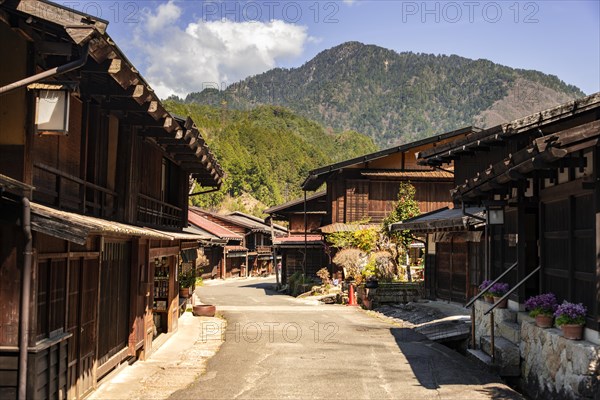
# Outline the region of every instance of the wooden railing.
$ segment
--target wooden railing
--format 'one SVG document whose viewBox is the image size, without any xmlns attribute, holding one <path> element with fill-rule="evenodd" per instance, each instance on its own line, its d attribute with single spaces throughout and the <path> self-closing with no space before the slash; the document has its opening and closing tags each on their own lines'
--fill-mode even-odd
<svg viewBox="0 0 600 400">
<path fill-rule="evenodd" d="M 138 193 L 137 221 L 139 224 L 160 227 L 180 228 L 182 221 L 182 209 L 161 201 L 152 198 Z"/>
<path fill-rule="evenodd" d="M 34 166 L 34 175 L 33 184 L 35 188 L 33 195 L 34 201 L 38 201 L 62 209 L 76 211 L 87 215 L 91 215 L 104 218 L 114 218 L 116 213 L 117 205 L 117 193 L 108 189 L 86 181 L 49 166 L 37 162 Z"/>
</svg>

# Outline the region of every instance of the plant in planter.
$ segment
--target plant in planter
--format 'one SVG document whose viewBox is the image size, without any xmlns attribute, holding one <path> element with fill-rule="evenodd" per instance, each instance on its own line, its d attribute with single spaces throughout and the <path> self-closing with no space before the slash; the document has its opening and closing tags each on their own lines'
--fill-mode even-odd
<svg viewBox="0 0 600 400">
<path fill-rule="evenodd" d="M 323 285 L 325 285 L 329 283 L 330 281 L 330 274 L 327 268 L 321 268 L 321 269 L 317 271 L 316 275 L 321 279 Z"/>
<path fill-rule="evenodd" d="M 547 293 L 533 296 L 526 300 L 525 305 L 526 309 L 529 310 L 529 315 L 534 318 L 537 326 L 543 328 L 548 328 L 552 327 L 553 319 L 553 315 L 558 305 L 556 297 L 553 293 Z"/>
<path fill-rule="evenodd" d="M 186 271 L 181 271 L 178 276 L 179 285 L 180 291 L 180 297 L 189 297 L 189 292 L 190 288 L 195 282 L 196 278 L 192 270 L 188 270 Z"/>
<path fill-rule="evenodd" d="M 484 280 L 479 286 L 479 291 L 482 291 L 486 289 L 492 282 L 492 280 Z M 492 294 L 488 291 L 483 296 L 485 301 L 489 303 L 493 303 L 493 298 Z"/>
<path fill-rule="evenodd" d="M 493 300 L 495 303 L 499 301 L 501 297 L 505 295 L 510 289 L 510 285 L 507 283 L 497 282 L 489 289 L 489 293 L 493 296 Z M 506 299 L 500 303 L 497 307 L 500 308 L 506 308 L 507 306 L 507 299 Z"/>
<path fill-rule="evenodd" d="M 560 305 L 559 305 L 554 313 L 556 320 L 556 325 L 562 329 L 564 338 L 575 340 L 581 340 L 583 335 L 583 328 L 585 324 L 585 316 L 587 312 L 587 308 L 581 303 L 577 304 L 565 301 Z"/>
</svg>

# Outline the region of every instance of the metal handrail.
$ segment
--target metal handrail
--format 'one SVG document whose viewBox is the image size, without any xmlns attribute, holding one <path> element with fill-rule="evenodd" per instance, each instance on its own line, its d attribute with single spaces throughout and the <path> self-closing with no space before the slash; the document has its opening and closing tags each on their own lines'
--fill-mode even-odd
<svg viewBox="0 0 600 400">
<path fill-rule="evenodd" d="M 477 300 L 482 296 L 494 285 L 510 272 L 518 265 L 518 262 L 516 262 L 512 265 L 485 288 L 472 299 L 465 305 L 465 308 L 468 308 L 472 306 L 475 302 Z"/>
<path fill-rule="evenodd" d="M 541 269 L 541 266 L 539 266 L 535 269 L 524 278 L 505 294 L 495 303 L 483 314 L 487 315 L 495 309 L 498 305 L 500 303 L 506 299 L 527 280 Z"/>
</svg>

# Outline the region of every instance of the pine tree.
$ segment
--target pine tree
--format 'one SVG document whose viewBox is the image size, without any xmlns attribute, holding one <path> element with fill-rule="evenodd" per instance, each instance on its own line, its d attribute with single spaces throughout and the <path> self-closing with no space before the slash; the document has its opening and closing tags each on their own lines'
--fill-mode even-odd
<svg viewBox="0 0 600 400">
<path fill-rule="evenodd" d="M 391 242 L 402 247 L 406 254 L 410 245 L 413 241 L 413 236 L 409 230 L 390 231 L 390 227 L 393 223 L 405 221 L 420 214 L 419 204 L 415 198 L 416 188 L 409 182 L 401 182 L 398 194 L 398 200 L 393 210 L 383 221 L 383 230 L 385 235 L 389 238 Z M 411 281 L 410 265 L 407 268 L 407 280 Z M 397 263 L 400 264 L 400 256 Z"/>
</svg>

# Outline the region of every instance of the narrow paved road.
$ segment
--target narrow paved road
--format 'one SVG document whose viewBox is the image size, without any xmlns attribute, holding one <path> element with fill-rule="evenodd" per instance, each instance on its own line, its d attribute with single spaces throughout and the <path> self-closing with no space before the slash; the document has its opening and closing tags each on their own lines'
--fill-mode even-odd
<svg viewBox="0 0 600 400">
<path fill-rule="evenodd" d="M 216 355 L 209 361 L 206 374 L 191 386 L 174 394 L 171 398 L 182 399 L 462 399 L 516 399 L 521 397 L 494 377 L 481 371 L 462 356 L 408 329 L 402 329 L 371 316 L 356 308 L 336 305 L 316 305 L 271 291 L 274 280 L 232 280 L 222 284 L 201 287 L 199 291 L 202 302 L 215 304 L 228 321 L 224 344 Z"/>
</svg>

